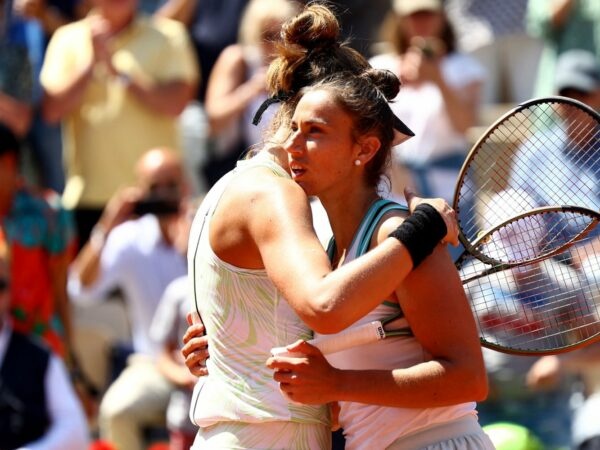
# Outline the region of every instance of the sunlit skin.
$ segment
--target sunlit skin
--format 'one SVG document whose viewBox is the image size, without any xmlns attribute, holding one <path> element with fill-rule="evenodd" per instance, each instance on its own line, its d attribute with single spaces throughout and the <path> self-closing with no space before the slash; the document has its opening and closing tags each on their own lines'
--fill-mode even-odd
<svg viewBox="0 0 600 450">
<path fill-rule="evenodd" d="M 319 90 L 306 93 L 299 102 L 291 121 L 292 134 L 285 147 L 289 156 L 289 166 L 292 177 L 304 190 L 309 195 L 318 195 L 327 212 L 337 242 L 342 246 L 351 240 L 355 230 L 354 224 L 359 223 L 365 210 L 377 197 L 376 188 L 367 186 L 364 176 L 358 175 L 364 171 L 364 167 L 376 153 L 380 146 L 380 140 L 374 136 L 365 136 L 358 141 L 352 136 L 353 122 L 352 117 L 341 109 L 327 91 Z M 352 199 L 353 204 L 360 205 L 360 208 L 350 208 L 338 199 Z M 356 161 L 361 163 L 358 167 Z"/>
</svg>

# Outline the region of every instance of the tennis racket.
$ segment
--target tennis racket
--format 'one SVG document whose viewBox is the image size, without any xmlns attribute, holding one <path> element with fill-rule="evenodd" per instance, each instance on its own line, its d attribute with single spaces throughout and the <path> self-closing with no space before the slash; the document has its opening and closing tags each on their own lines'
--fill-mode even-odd
<svg viewBox="0 0 600 450">
<path fill-rule="evenodd" d="M 332 335 L 321 335 L 319 337 L 306 341 L 316 347 L 325 355 L 336 353 L 357 346 L 375 342 L 389 337 L 412 336 L 412 331 L 407 327 L 398 327 L 398 322 L 402 319 L 403 314 L 399 313 L 379 321 L 379 320 L 374 321 L 355 327 L 347 329 L 339 333 Z M 280 356 L 299 357 L 304 355 L 298 353 L 290 352 L 284 347 L 278 347 L 271 349 L 272 356 Z"/>
<path fill-rule="evenodd" d="M 459 230 L 459 239 L 465 250 L 485 263 L 495 265 L 506 261 L 485 253 L 487 247 L 479 248 L 473 244 L 489 230 L 502 224 L 519 215 L 530 212 L 540 206 L 576 206 L 600 212 L 600 202 L 597 190 L 597 176 L 600 172 L 600 123 L 600 116 L 585 104 L 572 99 L 561 97 L 548 97 L 525 102 L 505 114 L 490 126 L 469 152 L 459 174 L 455 190 L 453 207 L 457 214 Z"/>
<path fill-rule="evenodd" d="M 581 346 L 598 337 L 600 284 L 591 268 L 583 274 L 580 265 L 573 267 L 572 260 L 596 262 L 594 242 L 600 207 L 596 190 L 597 180 L 573 168 L 581 167 L 596 176 L 600 171 L 600 116 L 583 103 L 563 97 L 549 97 L 525 102 L 507 113 L 490 126 L 469 152 L 458 177 L 453 205 L 458 217 L 459 237 L 465 251 L 456 264 L 479 326 L 482 345 L 507 353 L 530 354 L 558 353 Z M 323 336 L 312 342 L 326 355 L 394 335 L 405 336 L 411 334 L 407 329 L 393 330 L 387 321 L 369 323 L 332 336 Z"/>
<path fill-rule="evenodd" d="M 479 254 L 489 255 L 486 260 L 503 262 L 486 263 L 466 250 L 458 259 L 456 264 L 478 326 L 481 344 L 485 347 L 511 354 L 545 354 L 558 353 L 579 347 L 599 337 L 600 329 L 600 251 L 595 257 L 594 238 L 591 234 L 600 221 L 600 214 L 580 207 L 542 207 L 514 217 L 486 232 L 472 244 Z M 395 336 L 412 336 L 410 328 L 397 326 L 401 315 L 395 315 L 380 321 L 374 321 L 351 328 L 334 335 L 323 335 L 308 342 L 317 347 L 325 355 Z M 285 347 L 272 349 L 272 355 L 301 356 L 287 351 Z"/>
</svg>

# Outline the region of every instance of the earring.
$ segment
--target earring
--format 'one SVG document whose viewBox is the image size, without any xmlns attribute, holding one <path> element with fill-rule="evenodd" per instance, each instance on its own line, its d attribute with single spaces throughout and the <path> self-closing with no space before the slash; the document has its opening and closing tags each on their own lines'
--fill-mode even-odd
<svg viewBox="0 0 600 450">
<path fill-rule="evenodd" d="M 361 161 L 358 159 L 357 158 L 354 162 L 355 167 L 356 166 L 360 166 L 361 165 Z"/>
</svg>

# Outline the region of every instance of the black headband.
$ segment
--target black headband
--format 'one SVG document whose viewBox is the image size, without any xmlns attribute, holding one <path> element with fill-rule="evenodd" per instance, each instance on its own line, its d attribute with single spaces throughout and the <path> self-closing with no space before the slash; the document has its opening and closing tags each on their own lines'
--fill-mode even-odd
<svg viewBox="0 0 600 450">
<path fill-rule="evenodd" d="M 252 124 L 256 126 L 260 121 L 263 114 L 270 105 L 277 103 L 284 102 L 288 100 L 292 97 L 291 93 L 282 91 L 279 91 L 278 93 L 264 100 L 257 110 L 252 120 Z"/>
<path fill-rule="evenodd" d="M 258 125 L 264 113 L 269 106 L 275 103 L 285 102 L 291 98 L 292 94 L 288 92 L 280 91 L 278 93 L 264 100 L 257 110 L 252 121 L 253 125 Z M 399 137 L 393 140 L 402 142 L 416 135 L 415 133 L 395 115 L 392 110 L 393 120 L 393 125 L 395 132 L 400 133 Z"/>
</svg>

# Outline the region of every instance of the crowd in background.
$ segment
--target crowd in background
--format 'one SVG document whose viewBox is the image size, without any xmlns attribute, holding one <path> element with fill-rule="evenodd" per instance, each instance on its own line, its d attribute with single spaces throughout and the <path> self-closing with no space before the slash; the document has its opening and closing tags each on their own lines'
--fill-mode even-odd
<svg viewBox="0 0 600 450">
<path fill-rule="evenodd" d="M 33 448 L 141 450 L 166 441 L 172 450 L 189 448 L 195 431 L 187 416 L 193 379 L 178 355 L 188 310 L 185 251 L 191 218 L 200 198 L 253 145 L 259 143 L 275 107 L 266 111 L 258 127 L 252 123 L 257 108 L 267 98 L 265 75 L 282 23 L 297 13 L 300 5 L 291 0 L 0 0 L 0 449 L 18 448 L 28 442 L 39 441 Z M 422 195 L 452 199 L 457 173 L 470 146 L 487 124 L 515 104 L 533 97 L 567 93 L 600 109 L 600 2 L 593 0 L 344 0 L 328 2 L 338 14 L 346 38 L 378 68 L 387 68 L 399 76 L 403 85 L 391 108 L 417 135 L 394 149 L 387 193 L 397 199 L 407 183 Z M 559 358 L 510 357 L 486 350 L 491 396 L 478 407 L 481 425 L 504 424 L 521 443 L 497 441 L 499 448 L 600 449 L 600 422 L 589 423 L 600 395 L 600 363 L 595 363 L 594 346 Z M 37 409 L 9 403 L 17 369 L 28 384 L 61 386 L 60 396 L 48 387 L 27 398 Z M 3 428 L 24 409 L 36 426 L 20 428 L 11 441 Z M 32 340 L 19 343 L 19 351 L 37 354 L 33 362 L 7 349 L 8 330 Z M 327 239 L 326 219 L 315 204 L 317 232 Z M 557 90 L 556 75 L 573 80 L 568 92 Z M 86 437 L 67 431 L 84 420 L 88 423 Z"/>
</svg>

